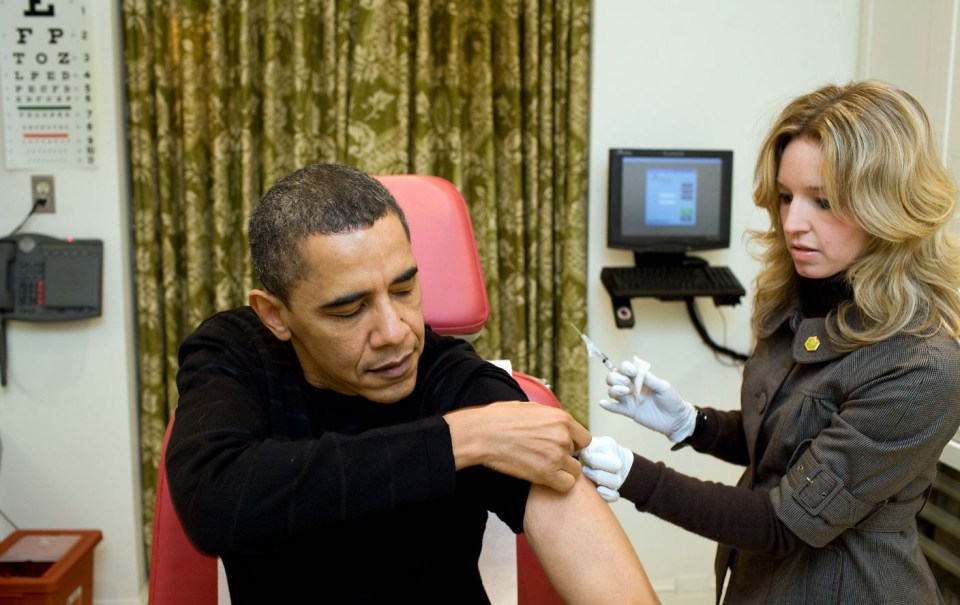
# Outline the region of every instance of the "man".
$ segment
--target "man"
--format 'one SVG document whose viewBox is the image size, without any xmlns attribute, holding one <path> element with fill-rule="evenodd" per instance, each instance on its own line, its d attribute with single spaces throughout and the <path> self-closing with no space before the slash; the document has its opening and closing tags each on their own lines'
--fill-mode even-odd
<svg viewBox="0 0 960 605">
<path fill-rule="evenodd" d="M 214 315 L 185 340 L 180 351 L 179 404 L 166 458 L 172 498 L 189 536 L 202 549 L 219 555 L 224 562 L 233 603 L 488 603 L 476 566 L 488 509 L 497 513 L 515 532 L 524 531 L 562 597 L 576 603 L 656 603 L 638 558 L 610 511 L 581 475 L 573 452 L 589 443 L 590 434 L 563 411 L 521 401 L 523 393 L 508 374 L 481 360 L 466 342 L 436 335 L 424 326 L 417 269 L 401 209 L 379 182 L 350 167 L 316 164 L 287 175 L 265 194 L 251 216 L 248 234 L 254 266 L 264 287 L 249 294 L 249 306 Z"/>
</svg>

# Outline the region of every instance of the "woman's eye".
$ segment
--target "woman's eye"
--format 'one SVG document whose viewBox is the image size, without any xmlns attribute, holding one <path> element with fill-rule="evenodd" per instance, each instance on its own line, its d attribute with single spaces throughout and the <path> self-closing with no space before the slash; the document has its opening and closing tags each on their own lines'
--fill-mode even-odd
<svg viewBox="0 0 960 605">
<path fill-rule="evenodd" d="M 827 200 L 823 198 L 816 198 L 816 202 L 820 208 L 826 210 L 830 209 L 831 206 L 829 200 Z"/>
<path fill-rule="evenodd" d="M 780 193 L 779 196 L 779 200 L 781 204 L 789 204 L 792 200 L 792 195 L 784 193 Z"/>
</svg>

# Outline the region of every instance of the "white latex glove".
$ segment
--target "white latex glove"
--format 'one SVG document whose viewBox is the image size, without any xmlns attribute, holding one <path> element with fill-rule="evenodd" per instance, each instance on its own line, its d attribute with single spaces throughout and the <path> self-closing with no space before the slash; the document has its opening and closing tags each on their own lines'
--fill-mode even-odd
<svg viewBox="0 0 960 605">
<path fill-rule="evenodd" d="M 609 386 L 608 393 L 612 400 L 602 400 L 598 403 L 604 409 L 632 418 L 635 422 L 665 435 L 674 443 L 680 442 L 692 434 L 696 423 L 696 409 L 691 403 L 684 401 L 668 382 L 653 375 L 649 370 L 650 364 L 634 355 L 633 362 L 625 361 L 621 364 L 620 371 L 611 371 L 606 379 Z"/>
<path fill-rule="evenodd" d="M 606 502 L 613 502 L 619 499 L 619 489 L 625 480 L 633 463 L 633 455 L 631 451 L 617 443 L 612 437 L 604 436 L 595 436 L 587 447 L 580 450 L 578 455 L 583 467 L 582 471 L 585 476 L 596 484 L 598 493 Z"/>
</svg>

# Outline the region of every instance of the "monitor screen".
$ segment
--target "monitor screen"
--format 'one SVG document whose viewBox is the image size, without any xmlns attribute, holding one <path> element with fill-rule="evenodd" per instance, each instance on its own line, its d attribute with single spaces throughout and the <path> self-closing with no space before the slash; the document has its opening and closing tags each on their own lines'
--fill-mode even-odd
<svg viewBox="0 0 960 605">
<path fill-rule="evenodd" d="M 682 254 L 690 251 L 725 248 L 729 246 L 732 179 L 732 151 L 679 150 L 675 149 L 610 149 L 607 246 L 639 252 Z"/>
</svg>

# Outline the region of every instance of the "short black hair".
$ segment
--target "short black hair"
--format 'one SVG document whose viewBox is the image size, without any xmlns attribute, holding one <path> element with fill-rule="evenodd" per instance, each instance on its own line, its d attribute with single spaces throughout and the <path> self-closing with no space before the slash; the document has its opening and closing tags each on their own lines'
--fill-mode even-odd
<svg viewBox="0 0 960 605">
<path fill-rule="evenodd" d="M 304 278 L 305 268 L 300 248 L 305 239 L 312 235 L 344 233 L 369 228 L 378 220 L 391 213 L 399 218 L 409 239 L 410 231 L 402 210 L 388 190 L 377 180 L 356 168 L 332 163 L 318 163 L 296 170 L 275 183 L 261 198 L 251 214 L 248 226 L 248 238 L 253 266 L 258 278 L 265 289 L 288 305 L 290 292 L 297 282 Z"/>
</svg>

